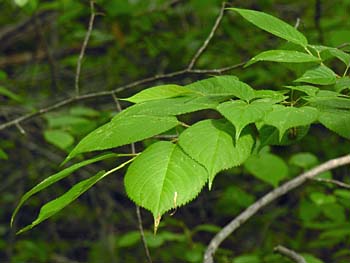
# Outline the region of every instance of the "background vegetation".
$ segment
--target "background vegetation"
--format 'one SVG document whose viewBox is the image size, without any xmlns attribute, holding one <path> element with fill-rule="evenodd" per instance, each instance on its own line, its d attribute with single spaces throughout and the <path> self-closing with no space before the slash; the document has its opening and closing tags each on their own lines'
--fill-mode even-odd
<svg viewBox="0 0 350 263">
<path fill-rule="evenodd" d="M 0 262 L 141 262 L 145 261 L 145 252 L 140 237 L 134 204 L 127 198 L 123 184 L 124 170 L 105 179 L 56 216 L 30 231 L 18 236 L 14 234 L 19 228 L 30 223 L 36 216 L 40 205 L 60 195 L 75 183 L 113 165 L 108 161 L 88 166 L 48 190 L 33 197 L 19 215 L 13 228 L 9 227 L 10 217 L 21 195 L 49 175 L 60 170 L 59 165 L 78 141 L 88 133 L 114 116 L 118 111 L 115 101 L 108 91 L 122 88 L 117 97 L 129 97 L 144 88 L 164 83 L 185 84 L 217 74 L 210 70 L 236 65 L 269 48 L 285 47 L 285 43 L 253 27 L 236 14 L 227 12 L 210 44 L 194 67 L 210 71 L 185 72 L 170 78 L 158 79 L 130 86 L 125 85 L 141 79 L 184 69 L 210 32 L 221 7 L 221 1 L 211 0 L 170 1 L 144 0 L 100 0 L 95 3 L 96 18 L 83 61 L 80 77 L 80 95 L 106 91 L 108 95 L 76 100 L 71 99 L 64 105 L 12 126 L 0 128 L 0 179 Z M 0 126 L 20 116 L 33 113 L 75 96 L 75 87 L 77 62 L 90 18 L 89 1 L 65 0 L 43 1 L 18 1 L 2 0 L 0 12 Z M 350 191 L 322 183 L 310 182 L 270 205 L 226 240 L 217 253 L 217 262 L 251 263 L 288 261 L 272 252 L 275 246 L 281 244 L 309 255 L 310 262 L 340 262 L 350 262 L 350 236 L 349 209 Z M 147 242 L 154 262 L 201 262 L 204 250 L 213 235 L 241 211 L 273 187 L 249 175 L 244 166 L 226 171 L 216 178 L 211 191 L 205 189 L 195 201 L 165 216 L 155 237 L 153 233 L 153 217 L 147 212 L 142 211 Z M 311 43 L 323 44 L 336 47 L 342 46 L 344 51 L 349 51 L 350 33 L 350 1 L 232 1 L 236 7 L 260 10 L 275 15 L 295 26 L 307 36 Z M 270 149 L 280 163 L 288 168 L 290 178 L 318 163 L 349 153 L 350 142 L 321 127 L 314 127 L 304 139 L 291 147 L 277 146 Z M 259 63 L 247 69 L 237 67 L 224 73 L 235 75 L 257 89 L 279 89 L 296 78 L 302 69 L 292 64 L 285 67 L 270 63 Z M 214 112 L 206 111 L 183 117 L 188 123 L 215 116 Z M 332 172 L 334 176 L 346 183 L 350 183 L 348 166 Z M 342 68 L 342 64 L 334 61 L 333 68 Z M 131 104 L 122 102 L 120 107 L 125 108 Z M 135 148 L 142 149 L 144 143 L 138 143 Z M 123 151 L 130 152 L 129 145 Z"/>
</svg>

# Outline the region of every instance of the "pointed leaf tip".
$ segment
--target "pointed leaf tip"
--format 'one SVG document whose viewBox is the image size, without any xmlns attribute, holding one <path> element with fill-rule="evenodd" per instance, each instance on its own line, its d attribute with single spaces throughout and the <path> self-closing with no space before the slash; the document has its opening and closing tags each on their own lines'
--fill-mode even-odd
<svg viewBox="0 0 350 263">
<path fill-rule="evenodd" d="M 155 219 L 161 216 L 166 212 L 174 208 L 174 194 L 176 191 L 176 207 L 182 206 L 195 198 L 204 186 L 208 178 L 208 174 L 205 168 L 192 159 L 178 146 L 167 141 L 159 141 L 150 146 L 136 158 L 134 162 L 130 165 L 124 178 L 125 187 L 128 197 L 138 205 L 152 212 Z"/>
<path fill-rule="evenodd" d="M 234 8 L 229 8 L 229 9 L 237 12 L 244 18 L 248 21 L 261 29 L 279 37 L 303 47 L 307 46 L 308 42 L 305 36 L 300 32 L 292 26 L 285 22 L 271 15 L 261 12 L 253 10 Z"/>
</svg>

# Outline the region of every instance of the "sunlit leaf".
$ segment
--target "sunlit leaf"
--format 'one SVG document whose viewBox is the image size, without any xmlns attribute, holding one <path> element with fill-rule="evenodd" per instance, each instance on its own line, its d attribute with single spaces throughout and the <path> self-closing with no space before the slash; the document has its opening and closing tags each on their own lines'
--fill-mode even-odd
<svg viewBox="0 0 350 263">
<path fill-rule="evenodd" d="M 99 150 L 103 150 L 113 148 L 142 140 L 164 132 L 178 125 L 177 117 L 169 116 L 134 115 L 130 116 L 117 115 L 117 117 L 112 119 L 110 122 L 98 128 L 82 139 L 79 143 L 70 153 L 67 158 L 68 160 L 81 153 Z"/>
<path fill-rule="evenodd" d="M 129 167 L 125 176 L 124 181 L 127 194 L 136 204 L 151 211 L 154 217 L 156 229 L 162 215 L 167 211 L 176 207 L 181 206 L 189 202 L 195 198 L 208 180 L 208 173 L 205 168 L 192 159 L 177 146 L 169 142 L 163 141 L 159 141 L 150 146 L 136 158 L 134 162 Z"/>
<path fill-rule="evenodd" d="M 188 88 L 195 91 L 200 92 L 204 95 L 211 96 L 219 96 L 236 97 L 246 101 L 248 101 L 254 98 L 254 90 L 247 84 L 243 82 L 238 80 L 236 76 L 218 76 L 215 77 L 199 81 L 192 83 L 186 86 Z"/>
<path fill-rule="evenodd" d="M 108 175 L 122 168 L 126 165 L 133 161 L 136 158 L 133 158 L 106 172 L 105 171 L 101 171 L 95 175 L 76 184 L 65 193 L 57 198 L 45 204 L 40 210 L 38 217 L 29 225 L 23 228 L 16 233 L 18 234 L 22 233 L 34 227 L 55 214 L 61 210 L 75 200 L 81 195 L 91 188 L 91 187 L 104 178 Z"/>
<path fill-rule="evenodd" d="M 288 168 L 284 161 L 279 157 L 275 155 L 268 153 L 258 155 L 254 155 L 250 156 L 246 162 L 244 163 L 244 167 L 253 175 L 261 180 L 270 184 L 277 188 L 280 181 L 288 176 Z"/>
<path fill-rule="evenodd" d="M 314 84 L 323 85 L 328 85 L 335 84 L 336 82 L 336 73 L 334 72 L 329 68 L 323 65 L 321 65 L 306 71 L 301 77 L 295 80 L 295 82 L 302 82 Z"/>
<path fill-rule="evenodd" d="M 318 110 L 315 108 L 306 106 L 298 108 L 294 107 L 287 107 L 280 105 L 273 106 L 273 110 L 267 113 L 263 121 L 265 124 L 270 125 L 276 127 L 279 131 L 279 139 L 281 140 L 285 132 L 290 128 L 300 126 L 305 126 L 310 124 L 317 120 L 318 114 Z"/>
<path fill-rule="evenodd" d="M 282 62 L 285 63 L 295 63 L 316 62 L 320 62 L 320 58 L 310 55 L 306 53 L 290 50 L 268 50 L 270 51 L 265 51 L 257 55 L 251 59 L 249 61 L 245 66 L 248 66 L 257 62 L 262 61 Z"/>
<path fill-rule="evenodd" d="M 179 144 L 184 151 L 192 158 L 204 166 L 208 170 L 209 176 L 209 187 L 210 189 L 216 174 L 221 171 L 242 164 L 247 159 L 251 152 L 254 142 L 254 141 L 250 133 L 244 134 L 234 143 L 234 140 L 231 135 L 235 131 L 231 124 L 218 120 L 205 120 L 195 124 L 184 131 L 179 138 Z"/>
<path fill-rule="evenodd" d="M 301 46 L 306 47 L 308 42 L 304 35 L 292 26 L 281 20 L 275 17 L 265 13 L 253 10 L 242 9 L 236 8 L 227 8 L 237 12 L 243 17 L 250 22 L 256 26 L 272 34 L 291 42 Z"/>
<path fill-rule="evenodd" d="M 319 90 L 319 88 L 309 85 L 300 85 L 298 86 L 286 86 L 284 87 L 288 88 L 292 90 L 295 90 L 300 91 L 310 96 L 316 96 L 316 94 Z"/>
<path fill-rule="evenodd" d="M 193 95 L 194 91 L 188 88 L 182 86 L 171 84 L 167 85 L 163 85 L 150 88 L 142 90 L 142 91 L 128 98 L 122 100 L 124 100 L 129 101 L 134 103 L 138 103 L 153 100 L 169 98 L 175 97 L 191 93 L 192 93 Z"/>
<path fill-rule="evenodd" d="M 101 155 L 75 164 L 59 172 L 48 177 L 42 181 L 30 190 L 24 194 L 21 198 L 12 215 L 11 220 L 11 226 L 16 215 L 18 211 L 29 198 L 40 191 L 59 181 L 73 173 L 75 171 L 82 167 L 90 164 L 96 162 L 104 160 L 110 158 L 115 158 L 119 156 L 118 154 L 110 153 L 106 153 L 108 154 Z"/>
<path fill-rule="evenodd" d="M 255 101 L 249 104 L 248 104 L 243 101 L 229 101 L 219 105 L 217 109 L 220 113 L 232 123 L 236 129 L 236 133 L 235 137 L 236 141 L 239 137 L 242 130 L 249 124 L 263 119 L 265 115 L 268 111 L 272 110 L 272 104 L 270 103 Z"/>
<path fill-rule="evenodd" d="M 346 110 L 332 109 L 320 109 L 320 114 L 318 119 L 322 125 L 323 125 L 334 132 L 345 138 L 350 139 L 350 111 Z"/>
<path fill-rule="evenodd" d="M 74 143 L 74 137 L 70 134 L 67 132 L 60 130 L 48 130 L 44 132 L 44 138 L 50 143 L 61 149 L 66 149 Z"/>
<path fill-rule="evenodd" d="M 340 77 L 342 78 L 338 78 L 334 87 L 335 91 L 340 93 L 341 92 L 346 89 L 350 90 L 350 77 Z"/>
</svg>

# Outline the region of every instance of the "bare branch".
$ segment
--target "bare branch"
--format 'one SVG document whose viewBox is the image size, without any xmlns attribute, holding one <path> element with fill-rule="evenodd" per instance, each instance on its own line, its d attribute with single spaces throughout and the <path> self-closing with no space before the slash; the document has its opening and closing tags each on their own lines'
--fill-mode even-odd
<svg viewBox="0 0 350 263">
<path fill-rule="evenodd" d="M 303 256 L 302 256 L 296 252 L 283 246 L 279 245 L 274 248 L 274 251 L 292 260 L 297 263 L 306 263 L 306 261 Z"/>
<path fill-rule="evenodd" d="M 36 112 L 26 114 L 14 119 L 4 123 L 0 125 L 0 131 L 17 124 L 22 122 L 58 109 L 71 104 L 81 101 L 89 99 L 93 99 L 99 97 L 110 96 L 113 94 L 118 93 L 127 89 L 135 87 L 141 85 L 150 83 L 158 80 L 170 78 L 180 76 L 187 74 L 220 74 L 236 68 L 239 68 L 246 63 L 239 63 L 234 65 L 222 68 L 216 69 L 197 69 L 188 70 L 186 69 L 164 74 L 158 75 L 151 77 L 145 78 L 119 87 L 114 90 L 110 91 L 95 92 L 68 98 L 58 102 L 50 106 L 42 108 Z"/>
<path fill-rule="evenodd" d="M 91 11 L 90 18 L 88 27 L 81 50 L 78 60 L 77 65 L 75 80 L 75 88 L 76 96 L 79 96 L 80 93 L 79 82 L 81 70 L 81 66 L 83 58 L 85 54 L 85 51 L 89 41 L 93 27 L 95 16 L 96 15 L 94 9 L 94 1 L 92 0 L 90 0 L 90 13 Z"/>
<path fill-rule="evenodd" d="M 342 188 L 349 189 L 350 189 L 350 185 L 337 180 L 332 179 L 316 178 L 312 178 L 313 181 L 316 181 L 321 182 L 334 184 Z"/>
<path fill-rule="evenodd" d="M 202 45 L 197 51 L 193 57 L 188 65 L 187 69 L 191 69 L 193 68 L 195 64 L 206 49 L 208 46 L 218 28 L 222 20 L 226 3 L 224 2 L 223 2 L 218 16 L 217 17 L 213 27 L 212 28 L 208 36 L 205 40 Z"/>
<path fill-rule="evenodd" d="M 254 203 L 245 210 L 228 224 L 218 233 L 214 237 L 210 242 L 205 252 L 203 263 L 213 263 L 213 257 L 220 244 L 230 235 L 236 230 L 244 223 L 253 216 L 261 209 L 273 201 L 301 185 L 306 181 L 316 176 L 321 173 L 350 163 L 350 155 L 346 155 L 338 158 L 332 159 L 308 171 L 303 173 L 297 177 L 289 181 L 269 192 Z"/>
<path fill-rule="evenodd" d="M 225 3 L 223 2 L 218 16 L 215 23 L 208 36 L 201 47 L 197 51 L 192 59 L 184 69 L 168 73 L 156 75 L 139 80 L 119 87 L 111 91 L 107 91 L 88 93 L 83 95 L 79 95 L 79 81 L 82 61 L 85 51 L 92 30 L 95 14 L 93 0 L 90 2 L 91 14 L 88 31 L 85 38 L 80 54 L 77 66 L 75 85 L 76 96 L 71 97 L 58 102 L 50 106 L 39 109 L 37 112 L 26 114 L 4 123 L 0 125 L 0 131 L 7 128 L 18 124 L 22 122 L 58 109 L 71 104 L 84 100 L 107 96 L 112 96 L 127 89 L 157 81 L 158 80 L 171 78 L 189 74 L 220 74 L 243 66 L 247 62 L 243 62 L 222 68 L 212 69 L 193 69 L 196 62 L 206 49 L 209 43 L 213 37 L 216 31 L 219 26 L 223 16 Z"/>
</svg>

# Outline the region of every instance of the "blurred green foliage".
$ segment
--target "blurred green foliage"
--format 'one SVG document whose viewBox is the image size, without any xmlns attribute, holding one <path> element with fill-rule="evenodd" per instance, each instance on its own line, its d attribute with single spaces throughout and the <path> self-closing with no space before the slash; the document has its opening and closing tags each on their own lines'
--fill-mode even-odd
<svg viewBox="0 0 350 263">
<path fill-rule="evenodd" d="M 22 263 L 29 262 L 131 262 L 143 262 L 145 257 L 133 204 L 127 199 L 122 183 L 125 170 L 101 182 L 77 201 L 48 221 L 19 237 L 14 234 L 21 226 L 30 223 L 37 213 L 37 207 L 63 193 L 73 184 L 94 174 L 99 170 L 114 165 L 112 160 L 86 168 L 54 187 L 30 200 L 13 228 L 8 227 L 11 214 L 21 195 L 31 187 L 51 174 L 61 170 L 58 166 L 75 143 L 96 127 L 108 121 L 118 110 L 111 96 L 78 102 L 22 124 L 0 131 L 0 207 L 0 262 Z M 209 33 L 219 10 L 221 1 L 213 0 L 179 1 L 173 5 L 167 0 L 97 0 L 96 5 L 96 21 L 83 63 L 80 86 L 83 93 L 110 90 L 139 79 L 161 73 L 183 69 Z M 0 124 L 23 114 L 33 112 L 73 95 L 76 62 L 87 28 L 90 11 L 88 2 L 75 0 L 29 1 L 1 0 L 0 16 Z M 273 247 L 281 244 L 307 254 L 308 263 L 325 262 L 345 263 L 350 261 L 350 225 L 349 221 L 350 191 L 337 188 L 333 185 L 310 182 L 303 187 L 291 193 L 269 206 L 230 237 L 217 252 L 216 262 L 252 263 L 269 262 L 288 262 L 279 255 L 273 254 Z M 204 250 L 211 237 L 230 220 L 272 187 L 247 174 L 261 171 L 248 166 L 230 169 L 218 176 L 211 192 L 205 190 L 197 200 L 165 217 L 155 237 L 152 232 L 153 223 L 150 214 L 143 214 L 146 237 L 154 262 L 201 262 Z M 299 23 L 299 30 L 305 33 L 312 44 L 322 44 L 336 47 L 350 42 L 350 1 L 286 1 L 272 0 L 250 1 L 232 1 L 235 7 L 257 9 L 277 16 L 292 24 Z M 228 66 L 244 61 L 269 48 L 290 49 L 291 45 L 253 27 L 236 14 L 226 13 L 221 25 L 212 42 L 197 64 L 197 68 L 210 69 Z M 288 166 L 288 174 L 283 171 L 272 183 L 289 178 L 321 162 L 349 152 L 350 142 L 322 128 L 315 127 L 300 141 L 289 147 L 277 145 L 266 151 L 265 157 L 277 159 L 274 163 L 284 170 Z M 247 70 L 237 69 L 231 72 L 255 88 L 283 90 L 305 67 L 292 65 L 282 66 L 271 63 L 258 63 Z M 322 176 L 326 178 L 335 177 L 350 184 L 349 167 L 344 167 Z M 189 74 L 171 79 L 171 83 L 184 84 L 209 76 Z M 146 87 L 141 85 L 118 94 L 123 99 Z M 200 112 L 187 121 L 192 122 L 211 116 L 213 112 Z M 344 70 L 345 66 L 334 59 L 331 66 Z M 151 83 L 155 85 L 170 82 L 166 80 Z M 130 103 L 123 102 L 121 106 L 126 108 Z M 143 149 L 143 144 L 136 144 L 136 148 Z M 317 2 L 321 7 L 321 12 L 317 12 Z M 126 146 L 123 152 L 131 152 Z M 350 51 L 349 45 L 342 50 Z M 20 133 L 21 126 L 26 134 Z"/>
</svg>

